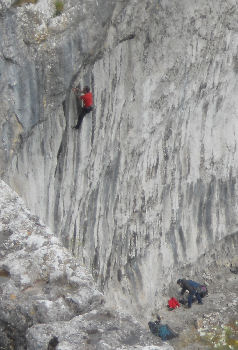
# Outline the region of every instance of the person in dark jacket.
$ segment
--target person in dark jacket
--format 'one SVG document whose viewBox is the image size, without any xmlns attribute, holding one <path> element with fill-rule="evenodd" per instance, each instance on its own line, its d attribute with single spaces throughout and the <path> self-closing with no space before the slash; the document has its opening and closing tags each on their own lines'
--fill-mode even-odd
<svg viewBox="0 0 238 350">
<path fill-rule="evenodd" d="M 80 113 L 79 112 L 77 124 L 72 128 L 75 129 L 79 129 L 83 120 L 84 116 L 92 111 L 93 107 L 93 96 L 91 92 L 90 93 L 90 88 L 87 86 L 86 85 L 82 91 L 79 90 L 79 88 L 74 88 L 72 89 L 73 91 L 76 95 L 79 100 L 83 101 L 83 106 Z"/>
<path fill-rule="evenodd" d="M 181 295 L 183 295 L 187 289 L 188 293 L 189 291 L 188 302 L 188 308 L 191 308 L 192 302 L 194 297 L 196 297 L 198 304 L 202 304 L 202 300 L 200 295 L 197 290 L 200 285 L 200 284 L 191 280 L 182 279 L 178 279 L 177 282 L 182 289 L 181 291 Z"/>
</svg>

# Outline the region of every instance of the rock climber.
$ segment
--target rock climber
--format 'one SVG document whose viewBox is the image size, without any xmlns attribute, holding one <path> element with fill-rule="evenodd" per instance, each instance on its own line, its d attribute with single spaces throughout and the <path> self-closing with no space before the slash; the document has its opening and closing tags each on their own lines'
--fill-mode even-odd
<svg viewBox="0 0 238 350">
<path fill-rule="evenodd" d="M 87 86 L 86 86 L 82 89 L 84 90 L 79 90 L 79 88 L 74 88 L 72 89 L 78 98 L 83 101 L 83 106 L 80 112 L 79 112 L 77 124 L 72 128 L 75 129 L 79 129 L 83 120 L 84 116 L 92 111 L 93 107 L 93 96 L 91 92 L 90 93 L 90 88 Z"/>
<path fill-rule="evenodd" d="M 200 295 L 198 291 L 198 287 L 200 287 L 200 284 L 191 280 L 182 279 L 178 279 L 177 282 L 182 289 L 181 291 L 181 295 L 183 295 L 187 289 L 188 293 L 189 291 L 188 300 L 188 308 L 192 308 L 191 307 L 193 301 L 193 298 L 196 297 L 198 304 L 202 304 L 202 300 Z"/>
</svg>

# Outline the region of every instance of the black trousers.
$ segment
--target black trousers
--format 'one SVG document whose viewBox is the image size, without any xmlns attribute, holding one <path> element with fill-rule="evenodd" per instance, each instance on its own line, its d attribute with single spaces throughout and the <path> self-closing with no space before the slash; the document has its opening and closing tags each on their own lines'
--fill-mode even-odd
<svg viewBox="0 0 238 350">
<path fill-rule="evenodd" d="M 78 118 L 77 124 L 76 124 L 75 128 L 78 129 L 80 128 L 82 122 L 84 117 L 86 117 L 84 116 L 92 111 L 92 107 L 83 107 L 79 113 Z"/>
</svg>

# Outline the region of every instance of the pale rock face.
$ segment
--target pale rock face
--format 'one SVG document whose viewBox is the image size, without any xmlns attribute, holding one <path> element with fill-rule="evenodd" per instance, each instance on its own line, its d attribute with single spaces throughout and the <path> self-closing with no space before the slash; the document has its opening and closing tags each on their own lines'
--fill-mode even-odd
<svg viewBox="0 0 238 350">
<path fill-rule="evenodd" d="M 191 276 L 205 266 L 211 257 L 207 252 L 213 251 L 213 258 L 225 259 L 232 255 L 237 245 L 237 131 L 238 127 L 237 76 L 237 9 L 235 1 L 216 1 L 200 0 L 195 3 L 186 0 L 174 1 L 95 1 L 71 1 L 62 16 L 53 19 L 51 4 L 40 1 L 37 7 L 29 6 L 5 12 L 1 27 L 3 51 L 0 62 L 2 74 L 1 86 L 3 107 L 1 111 L 2 139 L 0 159 L 2 175 L 25 199 L 29 207 L 45 221 L 60 237 L 65 246 L 82 262 L 91 268 L 95 278 L 106 293 L 109 301 L 135 313 L 148 313 L 163 302 L 164 293 L 169 283 L 182 273 Z M 72 131 L 76 118 L 76 102 L 70 88 L 79 82 L 92 86 L 95 105 L 93 113 L 86 116 L 80 131 Z M 223 247 L 220 253 L 216 247 Z M 202 266 L 195 262 L 203 261 Z"/>
<path fill-rule="evenodd" d="M 1 334 L 6 326 L 12 329 L 16 347 L 24 342 L 24 333 L 28 327 L 35 323 L 69 320 L 76 315 L 89 311 L 102 304 L 103 299 L 102 294 L 95 288 L 92 278 L 83 266 L 79 266 L 71 255 L 44 225 L 24 207 L 23 201 L 1 181 L 0 188 L 1 197 L 0 206 L 0 230 L 1 244 L 0 253 L 1 257 L 0 267 L 1 308 L 0 312 Z M 15 338 L 19 331 L 19 342 Z M 1 342 L 1 346 L 6 345 Z"/>
<path fill-rule="evenodd" d="M 130 315 L 119 313 L 115 307 L 111 310 L 105 307 L 103 295 L 97 290 L 92 277 L 84 266 L 79 265 L 77 261 L 52 233 L 40 220 L 26 209 L 22 200 L 4 182 L 0 181 L 0 320 L 0 349 L 31 350 L 48 350 L 53 348 L 48 347 L 52 339 L 57 338 L 58 345 L 57 349 L 83 349 L 106 349 L 111 350 L 120 349 L 130 350 L 134 347 L 142 350 L 150 347 L 163 350 L 174 348 L 161 346 L 160 338 L 153 337 L 149 330 L 144 328 Z"/>
</svg>

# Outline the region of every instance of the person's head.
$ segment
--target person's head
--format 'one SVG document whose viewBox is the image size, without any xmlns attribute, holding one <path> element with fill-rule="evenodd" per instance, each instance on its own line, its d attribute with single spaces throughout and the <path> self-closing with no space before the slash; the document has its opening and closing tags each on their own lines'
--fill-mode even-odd
<svg viewBox="0 0 238 350">
<path fill-rule="evenodd" d="M 87 93 L 91 91 L 90 90 L 89 86 L 84 86 L 83 91 L 85 92 L 83 93 Z"/>
<path fill-rule="evenodd" d="M 177 284 L 181 285 L 182 283 L 182 279 L 178 279 L 177 282 Z"/>
</svg>

